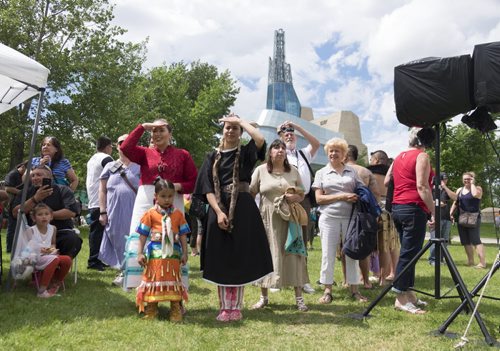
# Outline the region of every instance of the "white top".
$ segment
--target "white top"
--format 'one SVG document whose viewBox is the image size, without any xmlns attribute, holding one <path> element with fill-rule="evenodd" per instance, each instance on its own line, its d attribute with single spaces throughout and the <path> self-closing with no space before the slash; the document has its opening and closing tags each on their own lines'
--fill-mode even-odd
<svg viewBox="0 0 500 351">
<path fill-rule="evenodd" d="M 55 232 L 55 227 L 52 225 L 48 225 L 47 233 L 43 234 L 39 231 L 36 225 L 29 227 L 32 231 L 33 235 L 31 239 L 28 244 L 29 249 L 37 254 L 37 258 L 35 266 L 36 270 L 43 270 L 58 256 L 53 254 L 45 255 L 41 255 L 41 249 L 51 247 L 52 239 Z"/>
<path fill-rule="evenodd" d="M 32 239 L 29 241 L 35 243 L 39 246 L 40 250 L 42 248 L 47 248 L 51 247 L 52 239 L 53 234 L 54 236 L 54 226 L 50 225 L 48 225 L 48 229 L 46 234 L 41 233 L 36 225 L 29 227 L 32 229 L 33 235 Z"/>
<path fill-rule="evenodd" d="M 113 161 L 110 155 L 102 152 L 98 152 L 92 156 L 87 163 L 87 168 L 86 187 L 88 198 L 88 209 L 99 208 L 99 200 L 98 196 L 99 188 L 100 176 L 102 172 L 105 165 L 109 162 Z"/>
<path fill-rule="evenodd" d="M 298 151 L 299 150 L 291 150 L 287 149 L 287 158 L 290 165 L 295 167 L 299 172 L 304 189 L 306 195 L 309 193 L 311 184 L 311 174 L 308 167 L 306 162 Z M 305 147 L 301 149 L 304 155 L 307 159 L 310 165 L 315 155 L 311 154 L 312 147 L 310 144 Z"/>
<path fill-rule="evenodd" d="M 315 180 L 311 187 L 314 189 L 319 189 L 323 190 L 325 195 L 348 193 L 354 193 L 357 186 L 362 186 L 364 185 L 354 169 L 346 164 L 341 175 L 332 168 L 330 162 L 327 165 L 316 172 Z M 345 201 L 336 201 L 329 204 L 319 206 L 320 214 L 328 217 L 343 218 L 349 218 L 352 210 L 352 203 Z"/>
</svg>

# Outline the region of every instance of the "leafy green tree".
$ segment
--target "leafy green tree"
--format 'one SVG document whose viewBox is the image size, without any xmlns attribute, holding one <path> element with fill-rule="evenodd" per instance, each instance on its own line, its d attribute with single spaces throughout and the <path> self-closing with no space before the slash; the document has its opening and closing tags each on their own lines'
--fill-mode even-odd
<svg viewBox="0 0 500 351">
<path fill-rule="evenodd" d="M 142 95 L 135 105 L 136 110 L 137 122 L 151 121 L 157 118 L 166 118 L 173 127 L 173 136 L 177 146 L 189 150 L 196 164 L 200 165 L 206 152 L 216 145 L 217 141 L 215 136 L 218 131 L 217 120 L 223 115 L 229 112 L 229 108 L 233 105 L 239 90 L 227 70 L 220 74 L 215 66 L 197 61 L 190 64 L 182 62 L 154 68 L 149 71 L 139 86 Z"/>
<path fill-rule="evenodd" d="M 217 119 L 229 111 L 239 91 L 228 71 L 220 72 L 215 66 L 197 61 L 187 64 L 182 62 L 153 68 L 145 73 L 141 72 L 145 57 L 145 42 L 137 44 L 123 42 L 118 39 L 126 30 L 112 25 L 113 8 L 107 0 L 0 0 L 0 41 L 36 60 L 51 70 L 45 99 L 39 139 L 46 135 L 53 135 L 59 139 L 80 180 L 80 187 L 84 187 L 87 160 L 94 152 L 94 142 L 101 134 L 114 138 L 133 129 L 137 123 L 152 120 L 160 117 L 168 119 L 174 128 L 174 137 L 177 145 L 190 151 L 196 163 L 200 165 L 205 153 L 216 144 Z M 0 155 L 0 171 L 4 174 L 27 155 L 33 124 L 33 99 L 1 116 L 3 136 L 0 142 L 0 147 L 7 151 Z"/>
<path fill-rule="evenodd" d="M 43 64 L 50 70 L 40 134 L 52 134 L 62 141 L 66 155 L 71 155 L 70 159 L 81 179 L 82 162 L 92 154 L 93 148 L 92 141 L 103 133 L 115 137 L 121 128 L 128 129 L 133 123 L 123 116 L 131 116 L 128 102 L 134 93 L 144 58 L 144 43 L 137 44 L 121 42 L 118 38 L 125 30 L 110 24 L 113 17 L 113 8 L 107 0 L 9 0 L 0 2 L 0 41 Z M 0 142 L 1 149 L 10 151 L 0 156 L 0 169 L 3 173 L 26 156 L 33 123 L 32 101 L 27 101 L 17 109 L 11 111 L 1 116 L 4 136 Z"/>
<path fill-rule="evenodd" d="M 446 172 L 449 178 L 448 183 L 449 188 L 454 190 L 462 186 L 462 174 L 467 171 L 472 171 L 476 173 L 477 181 L 483 189 L 483 195 L 481 206 L 486 207 L 492 206 L 493 202 L 498 207 L 500 199 L 500 166 L 497 156 L 493 150 L 492 145 L 498 150 L 500 150 L 500 138 L 497 133 L 490 132 L 491 144 L 486 135 L 485 135 L 474 129 L 469 128 L 464 123 L 453 126 L 448 125 L 441 133 L 441 171 Z M 432 164 L 434 167 L 434 150 L 429 151 L 433 160 Z"/>
</svg>

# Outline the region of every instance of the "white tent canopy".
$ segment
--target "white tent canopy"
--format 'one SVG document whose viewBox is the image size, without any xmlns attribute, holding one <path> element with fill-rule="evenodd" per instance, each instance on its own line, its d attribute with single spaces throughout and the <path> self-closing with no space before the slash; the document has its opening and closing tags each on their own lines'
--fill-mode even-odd
<svg viewBox="0 0 500 351">
<path fill-rule="evenodd" d="M 34 123 L 28 160 L 32 160 L 34 153 L 36 139 L 40 117 L 44 92 L 47 85 L 49 70 L 44 66 L 15 50 L 0 43 L 0 114 L 14 107 L 28 99 L 38 94 L 38 103 L 36 115 Z M 18 239 L 22 221 L 18 220 L 14 237 L 12 253 L 10 258 L 15 258 Z M 18 218 L 20 218 L 26 197 L 28 187 L 29 177 L 25 177 L 21 200 L 21 207 Z M 0 279 L 3 272 L 1 264 L 1 250 L 0 253 Z M 31 162 L 28 162 L 27 172 L 31 171 Z M 9 274 L 9 278 L 13 277 L 12 265 Z M 6 285 L 8 290 L 10 283 L 10 278 Z"/>
<path fill-rule="evenodd" d="M 46 67 L 13 49 L 0 43 L 0 114 L 12 108 L 39 93 L 39 88 L 46 88 L 49 71 Z"/>
</svg>

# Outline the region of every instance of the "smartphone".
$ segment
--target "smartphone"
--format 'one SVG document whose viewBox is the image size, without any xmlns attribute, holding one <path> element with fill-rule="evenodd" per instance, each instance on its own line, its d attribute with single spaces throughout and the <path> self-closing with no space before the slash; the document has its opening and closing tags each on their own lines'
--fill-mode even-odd
<svg viewBox="0 0 500 351">
<path fill-rule="evenodd" d="M 42 186 L 46 186 L 46 185 L 50 187 L 52 186 L 52 180 L 49 178 L 43 178 L 42 181 Z"/>
</svg>

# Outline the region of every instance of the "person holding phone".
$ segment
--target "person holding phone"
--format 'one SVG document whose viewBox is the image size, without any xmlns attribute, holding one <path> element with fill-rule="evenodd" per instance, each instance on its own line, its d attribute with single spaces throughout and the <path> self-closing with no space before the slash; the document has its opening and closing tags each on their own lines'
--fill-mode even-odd
<svg viewBox="0 0 500 351">
<path fill-rule="evenodd" d="M 49 178 L 43 178 L 42 181 L 42 186 L 46 186 L 47 188 L 51 188 L 52 186 L 52 180 Z"/>
<path fill-rule="evenodd" d="M 76 257 L 81 248 L 82 240 L 73 230 L 73 218 L 77 212 L 78 208 L 73 192 L 68 186 L 56 184 L 52 183 L 52 170 L 46 166 L 38 166 L 33 169 L 30 175 L 31 179 L 31 184 L 28 190 L 23 209 L 27 217 L 29 226 L 33 225 L 32 219 L 29 215 L 36 205 L 40 203 L 44 203 L 52 209 L 53 218 L 50 223 L 57 228 L 56 246 L 61 255 L 66 255 L 72 258 Z M 16 218 L 21 204 L 21 193 L 19 193 L 14 200 L 13 204 L 14 208 L 13 213 Z"/>
</svg>

